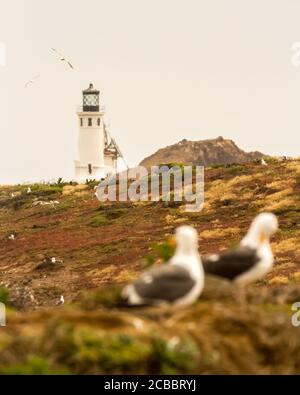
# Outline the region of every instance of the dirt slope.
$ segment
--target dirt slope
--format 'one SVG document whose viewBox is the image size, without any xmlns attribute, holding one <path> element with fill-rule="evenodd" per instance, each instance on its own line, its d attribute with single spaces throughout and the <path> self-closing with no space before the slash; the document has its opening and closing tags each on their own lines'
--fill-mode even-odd
<svg viewBox="0 0 300 395">
<path fill-rule="evenodd" d="M 0 328 L 0 372 L 48 372 L 99 373 L 103 372 L 202 373 L 300 373 L 300 356 L 299 330 L 291 325 L 291 304 L 300 300 L 300 227 L 299 223 L 300 203 L 300 161 L 279 161 L 270 159 L 267 167 L 256 162 L 205 169 L 205 207 L 201 213 L 186 213 L 183 205 L 161 202 L 100 204 L 94 197 L 93 186 L 31 185 L 31 193 L 26 193 L 27 186 L 0 187 L 0 300 L 5 301 L 13 310 L 8 315 L 7 328 Z M 279 216 L 280 230 L 271 243 L 276 256 L 275 267 L 266 279 L 249 288 L 247 305 L 241 306 L 232 295 L 230 286 L 207 281 L 205 293 L 196 305 L 178 313 L 149 309 L 130 310 L 118 307 L 110 287 L 123 284 L 138 275 L 146 263 L 150 263 L 168 253 L 168 244 L 163 243 L 179 224 L 193 224 L 200 234 L 200 252 L 205 254 L 235 245 L 245 232 L 254 216 L 261 211 L 272 211 Z M 57 305 L 60 295 L 64 295 L 65 306 Z M 53 203 L 48 205 L 36 204 L 36 200 Z M 51 256 L 63 262 L 50 263 Z M 10 234 L 15 234 L 15 240 L 8 239 Z"/>
<path fill-rule="evenodd" d="M 8 287 L 18 307 L 52 306 L 62 292 L 67 301 L 73 300 L 79 291 L 96 287 L 102 284 L 123 283 L 136 276 L 142 268 L 145 256 L 156 254 L 156 244 L 168 237 L 179 224 L 192 224 L 200 232 L 200 251 L 205 254 L 237 244 L 255 215 L 262 210 L 272 211 L 279 216 L 280 229 L 273 241 L 273 247 L 276 254 L 276 266 L 265 282 L 279 281 L 283 282 L 296 281 L 298 277 L 300 256 L 299 240 L 300 228 L 299 222 L 300 200 L 299 196 L 300 184 L 299 180 L 300 162 L 275 162 L 265 167 L 257 163 L 234 166 L 222 167 L 216 169 L 206 168 L 205 201 L 204 211 L 197 213 L 186 213 L 183 206 L 158 202 L 126 203 L 99 203 L 94 197 L 93 188 L 79 186 L 74 192 L 63 191 L 63 186 L 31 185 L 32 193 L 26 194 L 27 186 L 17 187 L 0 187 L 0 285 Z M 47 256 L 62 259 L 63 263 L 38 267 Z M 31 206 L 36 199 L 45 201 L 58 200 L 59 205 Z M 14 241 L 7 237 L 12 233 L 17 234 Z M 34 303 L 28 295 L 31 291 L 34 295 Z M 12 191 L 16 195 L 23 190 L 20 196 L 11 197 Z"/>
</svg>

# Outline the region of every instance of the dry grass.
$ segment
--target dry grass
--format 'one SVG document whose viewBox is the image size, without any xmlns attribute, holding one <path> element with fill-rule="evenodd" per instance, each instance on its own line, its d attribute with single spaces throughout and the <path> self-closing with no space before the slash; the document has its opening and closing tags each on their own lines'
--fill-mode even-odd
<svg viewBox="0 0 300 395">
<path fill-rule="evenodd" d="M 244 191 L 241 194 L 241 189 L 255 179 L 257 179 L 256 175 L 244 175 L 240 176 L 237 176 L 230 180 L 226 182 L 221 180 L 217 180 L 212 182 L 210 188 L 205 193 L 205 210 L 211 211 L 213 204 L 218 202 L 231 201 L 242 201 L 253 200 L 254 194 L 252 190 Z"/>
<path fill-rule="evenodd" d="M 259 172 L 258 173 L 254 173 L 252 177 L 254 177 L 252 178 L 256 180 L 260 179 L 264 179 L 266 175 L 265 173 Z"/>
<path fill-rule="evenodd" d="M 287 270 L 294 269 L 296 265 L 295 264 L 294 262 L 287 262 L 283 261 L 285 262 L 281 264 L 277 264 L 273 270 L 276 272 L 281 272 Z M 280 263 L 280 259 L 277 259 L 277 263 L 279 261 Z"/>
<path fill-rule="evenodd" d="M 230 191 L 230 190 L 227 186 L 222 183 L 220 185 L 219 183 L 211 186 L 211 188 L 206 192 L 205 193 L 205 202 L 209 203 L 210 204 L 218 202 L 222 202 L 228 199 L 230 200 L 234 200 L 238 199 L 238 197 L 235 193 L 235 191 Z"/>
<path fill-rule="evenodd" d="M 88 185 L 84 184 L 80 184 L 75 186 L 71 185 L 67 185 L 63 187 L 62 194 L 65 196 L 71 195 L 75 194 L 75 196 L 81 196 L 83 191 L 87 191 L 89 189 Z"/>
<path fill-rule="evenodd" d="M 276 180 L 266 184 L 266 187 L 269 189 L 277 190 L 278 191 L 285 190 L 288 188 L 293 186 L 296 182 L 297 181 L 293 178 L 287 178 L 289 179 L 281 180 Z"/>
<path fill-rule="evenodd" d="M 235 200 L 237 199 L 237 195 L 232 192 L 226 192 L 220 197 L 220 201 L 223 202 L 227 200 Z"/>
<path fill-rule="evenodd" d="M 203 210 L 207 213 L 211 212 L 213 210 L 212 205 L 211 203 L 206 200 L 208 199 L 205 199 L 204 202 L 204 206 Z"/>
<path fill-rule="evenodd" d="M 296 238 L 288 238 L 276 243 L 272 243 L 272 247 L 275 254 L 278 253 L 282 254 L 287 253 L 293 252 L 299 248 L 298 241 L 298 239 Z"/>
<path fill-rule="evenodd" d="M 116 283 L 122 283 L 129 282 L 134 280 L 138 274 L 133 272 L 132 269 L 130 269 L 124 268 L 120 273 L 116 274 L 115 275 L 115 279 Z"/>
<path fill-rule="evenodd" d="M 273 212 L 284 209 L 289 208 L 295 206 L 295 200 L 291 198 L 287 198 L 280 201 L 272 203 L 265 205 L 264 210 L 271 212 Z"/>
<path fill-rule="evenodd" d="M 278 202 L 279 201 L 287 196 L 292 195 L 294 192 L 293 188 L 287 188 L 283 190 L 282 190 L 266 196 L 266 200 L 270 201 L 274 201 Z"/>
<path fill-rule="evenodd" d="M 174 223 L 178 224 L 188 221 L 188 219 L 184 217 L 181 217 L 177 218 L 176 216 L 168 214 L 165 218 L 166 223 L 169 224 L 176 224 Z"/>
<path fill-rule="evenodd" d="M 293 273 L 292 277 L 292 281 L 293 280 L 297 282 L 300 282 L 300 271 Z"/>
<path fill-rule="evenodd" d="M 293 161 L 289 163 L 288 163 L 286 167 L 288 167 L 286 168 L 294 171 L 298 174 L 300 174 L 300 162 L 298 161 Z"/>
<path fill-rule="evenodd" d="M 243 175 L 241 176 L 237 176 L 235 177 L 231 180 L 226 183 L 227 187 L 230 188 L 239 185 L 251 182 L 255 177 L 256 180 L 257 176 L 258 175 Z"/>
<path fill-rule="evenodd" d="M 268 281 L 269 285 L 286 285 L 290 282 L 289 281 L 288 277 L 281 275 L 280 275 L 273 277 L 269 282 Z"/>
<path fill-rule="evenodd" d="M 202 231 L 200 235 L 201 238 L 204 239 L 222 238 L 225 237 L 239 235 L 240 233 L 240 229 L 238 228 L 216 228 L 218 229 L 206 230 Z"/>
<path fill-rule="evenodd" d="M 294 196 L 294 192 L 293 188 L 290 187 L 285 189 L 266 196 L 265 200 L 266 204 L 264 205 L 264 209 L 268 211 L 272 211 L 281 210 L 286 208 L 295 206 L 296 202 Z"/>
</svg>

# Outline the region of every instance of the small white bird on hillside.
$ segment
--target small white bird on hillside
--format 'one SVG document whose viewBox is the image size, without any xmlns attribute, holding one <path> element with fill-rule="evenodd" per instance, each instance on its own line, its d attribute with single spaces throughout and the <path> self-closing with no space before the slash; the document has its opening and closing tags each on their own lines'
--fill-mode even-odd
<svg viewBox="0 0 300 395">
<path fill-rule="evenodd" d="M 64 297 L 65 296 L 61 295 L 59 300 L 56 304 L 56 305 L 60 305 L 64 304 L 65 300 L 64 301 Z"/>
<path fill-rule="evenodd" d="M 55 257 L 51 257 L 51 263 L 54 264 L 59 263 L 63 263 L 63 260 L 62 259 L 58 259 Z"/>
<path fill-rule="evenodd" d="M 267 163 L 262 157 L 261 161 L 261 165 L 266 166 L 267 166 Z"/>
<path fill-rule="evenodd" d="M 14 234 L 10 234 L 8 237 L 9 240 L 15 240 L 15 235 Z"/>
<path fill-rule="evenodd" d="M 142 305 L 146 304 L 153 305 L 164 305 L 185 306 L 194 302 L 202 292 L 204 284 L 204 273 L 200 256 L 198 252 L 198 235 L 195 229 L 190 226 L 180 226 L 176 231 L 175 240 L 176 238 L 176 250 L 174 256 L 166 263 L 146 271 L 134 282 L 125 287 L 122 294 L 123 299 L 130 305 Z"/>
</svg>

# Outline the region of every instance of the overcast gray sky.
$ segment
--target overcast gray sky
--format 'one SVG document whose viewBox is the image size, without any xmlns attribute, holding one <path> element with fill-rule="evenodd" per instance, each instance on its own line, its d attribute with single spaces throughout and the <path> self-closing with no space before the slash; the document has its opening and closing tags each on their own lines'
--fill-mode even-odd
<svg viewBox="0 0 300 395">
<path fill-rule="evenodd" d="M 77 127 L 76 110 L 81 101 L 81 91 L 92 81 L 100 90 L 112 133 L 119 143 L 130 165 L 134 165 L 159 148 L 176 142 L 184 138 L 194 140 L 213 138 L 220 135 L 232 139 L 245 150 L 259 150 L 268 154 L 300 156 L 300 69 L 291 65 L 291 44 L 300 40 L 300 1 L 296 0 L 49 0 L 0 0 L 0 41 L 6 45 L 7 65 L 0 67 L 0 183 L 11 183 L 60 177 L 71 179 L 74 175 L 73 161 L 77 153 Z M 77 66 L 74 72 L 59 62 L 50 50 L 52 46 L 63 52 Z M 24 82 L 38 74 L 42 77 L 33 85 L 24 90 Z"/>
</svg>

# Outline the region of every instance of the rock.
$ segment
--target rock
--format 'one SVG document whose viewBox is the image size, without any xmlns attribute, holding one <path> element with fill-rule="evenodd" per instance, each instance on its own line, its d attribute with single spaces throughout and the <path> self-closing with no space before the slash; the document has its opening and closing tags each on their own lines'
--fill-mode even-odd
<svg viewBox="0 0 300 395">
<path fill-rule="evenodd" d="M 161 164 L 176 163 L 183 163 L 187 165 L 202 165 L 206 166 L 217 165 L 223 165 L 235 163 L 244 163 L 259 159 L 266 156 L 259 152 L 246 152 L 241 149 L 231 140 L 219 137 L 215 139 L 196 141 L 183 140 L 178 143 L 161 149 L 143 160 L 140 164 L 142 166 L 148 167 Z"/>
</svg>

